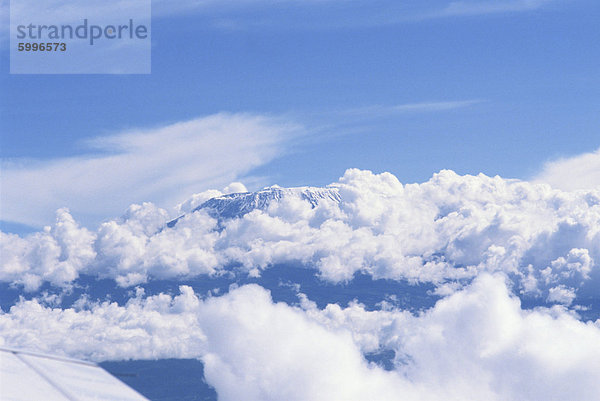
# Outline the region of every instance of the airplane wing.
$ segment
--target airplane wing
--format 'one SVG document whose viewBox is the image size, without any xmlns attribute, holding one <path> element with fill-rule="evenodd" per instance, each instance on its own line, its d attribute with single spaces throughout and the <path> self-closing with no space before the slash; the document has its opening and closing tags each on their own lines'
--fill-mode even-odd
<svg viewBox="0 0 600 401">
<path fill-rule="evenodd" d="M 59 401 L 149 401 L 145 397 L 135 391 L 94 363 L 74 359 L 59 357 L 26 351 L 0 347 L 0 401 L 30 401 L 34 400 Z"/>
</svg>

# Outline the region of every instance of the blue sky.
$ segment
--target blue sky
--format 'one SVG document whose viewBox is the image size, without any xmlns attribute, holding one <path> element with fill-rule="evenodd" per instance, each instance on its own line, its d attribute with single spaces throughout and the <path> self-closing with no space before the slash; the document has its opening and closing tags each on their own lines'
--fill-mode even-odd
<svg viewBox="0 0 600 401">
<path fill-rule="evenodd" d="M 8 47 L 3 47 L 0 79 L 2 155 L 5 173 L 25 168 L 36 169 L 31 181 L 44 181 L 46 167 L 56 161 L 80 161 L 119 150 L 88 145 L 90 140 L 139 129 L 150 130 L 219 113 L 242 113 L 276 119 L 281 124 L 298 126 L 297 134 L 277 140 L 276 149 L 249 162 L 221 179 L 201 180 L 188 187 L 198 193 L 227 179 L 243 181 L 249 189 L 275 183 L 284 186 L 329 184 L 351 167 L 394 173 L 403 182 L 423 181 L 441 169 L 452 169 L 461 174 L 484 174 L 523 179 L 534 178 L 548 161 L 594 151 L 599 148 L 600 43 L 597 39 L 600 5 L 590 0 L 428 2 L 352 1 L 284 1 L 275 3 L 260 1 L 196 2 L 179 1 L 174 6 L 155 1 L 152 25 L 152 75 L 8 75 Z M 7 221 L 38 227 L 51 221 L 55 208 L 66 206 L 85 223 L 93 226 L 110 212 L 118 214 L 130 203 L 146 201 L 167 202 L 124 191 L 113 205 L 112 209 L 97 211 L 71 204 L 69 197 L 60 199 L 64 204 L 41 201 L 30 206 L 48 209 L 46 214 L 21 220 L 4 199 L 3 230 L 25 230 Z M 1 191 L 23 198 L 9 179 Z M 182 193 L 168 201 L 182 200 L 191 193 Z M 42 190 L 39 197 L 53 198 Z M 163 139 L 168 153 L 169 137 Z"/>
<path fill-rule="evenodd" d="M 98 361 L 159 359 L 159 367 L 213 387 L 221 400 L 320 399 L 437 400 L 600 400 L 600 134 L 600 80 L 599 1 L 588 0 L 153 0 L 151 75 L 9 75 L 8 29 L 0 30 L 0 345 Z M 222 197 L 218 208 L 200 207 L 214 196 L 270 186 L 330 185 L 325 190 L 264 190 L 259 206 L 250 195 Z M 65 19 L 70 22 L 90 13 L 92 0 L 38 0 L 37 16 L 62 10 L 65 2 L 78 2 Z M 103 8 L 94 18 L 121 17 L 144 0 L 96 0 Z M 203 372 L 171 368 L 177 359 L 200 359 Z M 175 396 L 187 386 L 175 379 L 176 391 L 155 380 L 163 395 Z M 0 20 L 7 21 L 7 2 L 0 2 Z M 146 368 L 136 378 L 149 379 Z M 110 50 L 128 48 L 122 41 Z M 126 10 L 110 6 L 121 1 Z"/>
</svg>

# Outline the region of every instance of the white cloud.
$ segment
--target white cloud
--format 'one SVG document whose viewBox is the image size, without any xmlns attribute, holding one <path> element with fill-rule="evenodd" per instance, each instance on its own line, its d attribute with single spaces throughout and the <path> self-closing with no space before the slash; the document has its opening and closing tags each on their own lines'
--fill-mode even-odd
<svg viewBox="0 0 600 401">
<path fill-rule="evenodd" d="M 36 300 L 19 302 L 7 313 L 0 313 L 0 344 L 97 360 L 136 358 L 199 358 L 204 362 L 206 378 L 223 400 L 312 400 L 329 399 L 362 400 L 366 399 L 391 400 L 452 400 L 476 399 L 495 400 L 597 400 L 600 394 L 600 323 L 582 323 L 561 307 L 521 310 L 519 301 L 511 295 L 502 277 L 484 274 L 470 286 L 441 301 L 424 314 L 415 315 L 399 310 L 366 311 L 361 305 L 354 303 L 345 308 L 332 304 L 321 310 L 305 297 L 300 308 L 273 302 L 267 291 L 256 285 L 243 286 L 223 296 L 202 300 L 188 287 L 182 285 L 180 295 L 173 297 L 163 294 L 145 298 L 141 291 L 124 306 L 109 303 L 91 304 L 81 301 L 76 309 L 53 309 Z M 394 370 L 388 371 L 366 361 L 361 354 L 376 349 L 391 349 L 396 353 Z"/>
<path fill-rule="evenodd" d="M 534 10 L 540 8 L 553 0 L 496 0 L 492 1 L 488 0 L 480 1 L 474 1 L 451 1 L 439 14 L 439 16 L 463 16 L 511 12 L 518 12 Z"/>
<path fill-rule="evenodd" d="M 329 8 L 338 11 L 332 15 L 340 16 L 340 11 L 336 6 L 342 4 L 347 9 L 362 14 L 362 19 L 345 14 L 341 14 L 348 18 L 344 21 L 330 21 L 330 26 L 353 25 L 371 25 L 395 23 L 436 18 L 472 15 L 481 15 L 512 12 L 523 12 L 540 8 L 554 0 L 479 0 L 457 1 L 441 1 L 434 4 L 421 2 L 420 0 L 400 2 L 386 0 L 368 1 L 363 0 L 351 2 L 336 0 L 281 0 L 276 3 L 280 6 L 309 8 L 319 8 L 327 12 Z M 185 0 L 165 7 L 166 2 L 160 1 L 154 6 L 162 14 L 166 14 L 186 10 L 190 11 L 195 10 L 200 13 L 212 13 L 220 15 L 250 8 L 257 9 L 265 8 L 274 5 L 267 0 L 235 0 L 225 1 L 207 0 L 203 1 Z M 386 14 L 380 10 L 387 10 Z M 369 6 L 373 7 L 371 12 Z"/>
<path fill-rule="evenodd" d="M 66 206 L 87 223 L 95 223 L 108 216 L 121 213 L 130 203 L 148 200 L 163 206 L 172 206 L 199 189 L 222 187 L 246 174 L 250 170 L 271 160 L 283 152 L 287 141 L 300 132 L 300 128 L 290 123 L 257 115 L 239 114 L 218 114 L 153 129 L 135 130 L 93 140 L 86 144 L 96 154 L 35 162 L 23 160 L 4 165 L 2 170 L 2 219 L 33 225 L 47 224 L 51 218 L 51 211 Z"/>
<path fill-rule="evenodd" d="M 68 23 L 80 23 L 84 18 L 105 20 L 121 18 L 124 15 L 130 15 L 131 18 L 140 17 L 149 9 L 150 3 L 148 0 L 66 0 L 46 0 L 43 2 L 36 2 L 32 0 L 20 0 L 12 2 L 10 6 L 10 10 L 13 16 L 20 16 L 29 15 L 31 21 L 35 23 L 40 23 L 44 21 L 48 24 L 53 22 L 65 24 Z"/>
<path fill-rule="evenodd" d="M 440 5 L 422 4 L 418 0 L 405 2 L 409 7 L 402 9 L 405 13 L 409 13 L 408 17 L 414 16 L 416 10 L 432 9 L 439 6 L 442 11 L 428 12 L 430 18 L 436 17 L 462 15 L 474 15 L 514 11 L 525 11 L 539 8 L 553 0 L 499 0 L 443 1 Z M 154 3 L 153 7 L 161 14 L 195 10 L 202 13 L 221 13 L 229 11 L 252 8 L 272 7 L 274 4 L 268 0 L 181 0 L 174 2 L 168 2 L 161 0 Z M 338 0 L 278 0 L 276 5 L 280 6 L 327 9 L 338 4 L 344 4 L 347 8 L 352 7 L 365 12 L 365 6 L 370 4 L 379 9 L 397 10 L 395 2 L 382 0 L 370 1 L 355 1 L 350 5 L 348 1 Z M 399 19 L 408 15 L 395 16 Z"/>
<path fill-rule="evenodd" d="M 222 190 L 227 194 L 232 193 L 241 193 L 246 192 L 248 191 L 244 184 L 240 182 L 232 182 Z"/>
<path fill-rule="evenodd" d="M 446 102 L 428 102 L 412 103 L 393 105 L 375 105 L 345 110 L 340 114 L 351 117 L 374 118 L 378 118 L 408 113 L 427 113 L 454 110 L 469 107 L 483 102 L 483 100 L 472 99 L 474 100 L 444 101 Z"/>
<path fill-rule="evenodd" d="M 122 218 L 106 221 L 94 232 L 79 228 L 66 211 L 60 211 L 56 227 L 23 238 L 5 233 L 0 239 L 0 250 L 5 256 L 0 267 L 0 280 L 34 289 L 45 280 L 57 285 L 66 285 L 83 273 L 115 279 L 123 287 L 154 279 L 170 279 L 217 274 L 230 266 L 255 276 L 275 264 L 300 263 L 311 268 L 325 280 L 335 283 L 350 280 L 357 271 L 379 278 L 435 283 L 443 294 L 461 287 L 447 283 L 460 279 L 471 279 L 484 272 L 503 272 L 509 274 L 521 292 L 546 299 L 550 289 L 562 285 L 573 288 L 599 280 L 595 271 L 600 255 L 600 195 L 599 191 L 563 192 L 544 185 L 484 176 L 460 176 L 450 171 L 441 171 L 425 183 L 404 185 L 391 174 L 351 169 L 337 182 L 323 191 L 332 191 L 340 197 L 324 197 L 315 208 L 301 196 L 303 190 L 286 190 L 284 195 L 265 210 L 255 210 L 242 217 L 218 222 L 205 211 L 186 214 L 173 228 L 165 228 L 170 214 L 152 204 L 132 205 Z M 181 212 L 189 211 L 220 191 L 209 191 L 194 196 L 179 206 Z"/>
<path fill-rule="evenodd" d="M 155 18 L 159 17 L 194 13 L 201 17 L 208 17 L 210 26 L 227 30 L 253 27 L 276 26 L 284 28 L 300 25 L 307 26 L 314 24 L 330 28 L 354 26 L 376 26 L 418 21 L 436 18 L 445 18 L 469 15 L 482 15 L 512 12 L 523 12 L 539 9 L 553 0 L 489 0 L 445 1 L 434 4 L 428 4 L 418 0 L 399 2 L 392 0 L 363 0 L 350 2 L 341 0 L 282 0 L 275 2 L 267 0 L 153 0 L 152 4 L 152 13 Z M 33 18 L 37 15 L 73 23 L 80 21 L 83 15 L 87 15 L 106 20 L 126 14 L 139 15 L 138 9 L 147 7 L 149 0 L 135 0 L 110 2 L 94 0 L 95 2 L 74 0 L 67 6 L 60 0 L 45 0 L 41 6 L 37 2 L 35 7 L 28 7 L 27 11 Z M 277 18 L 270 17 L 269 12 L 275 7 L 289 11 L 290 16 L 299 11 L 315 9 L 322 10 L 318 18 L 297 20 L 284 17 L 282 22 L 281 13 L 277 13 Z M 8 22 L 8 2 L 0 3 L 0 15 L 4 14 Z M 7 45 L 7 30 L 3 28 L 0 32 L 0 43 Z M 248 11 L 253 16 L 248 18 Z M 262 17 L 256 19 L 257 14 Z"/>
<path fill-rule="evenodd" d="M 46 227 L 42 232 L 36 233 L 24 239 L 12 234 L 7 234 L 0 232 L 0 247 L 2 255 L 2 267 L 0 271 L 0 280 L 22 285 L 28 291 L 37 289 L 45 280 L 55 285 L 67 285 L 78 277 L 93 261 L 96 256 L 92 246 L 95 235 L 86 229 L 79 227 L 66 209 L 60 209 L 57 213 L 56 221 L 53 227 Z M 23 264 L 24 258 L 30 262 Z"/>
<path fill-rule="evenodd" d="M 570 305 L 576 297 L 576 293 L 573 288 L 569 288 L 564 285 L 560 285 L 549 289 L 549 294 L 547 298 L 547 302 L 553 302 L 562 304 L 566 305 Z"/>
<path fill-rule="evenodd" d="M 549 183 L 552 187 L 567 191 L 578 190 L 600 189 L 600 148 L 594 152 L 582 154 L 567 158 L 560 159 L 546 163 L 542 170 L 533 180 L 537 182 Z"/>
</svg>

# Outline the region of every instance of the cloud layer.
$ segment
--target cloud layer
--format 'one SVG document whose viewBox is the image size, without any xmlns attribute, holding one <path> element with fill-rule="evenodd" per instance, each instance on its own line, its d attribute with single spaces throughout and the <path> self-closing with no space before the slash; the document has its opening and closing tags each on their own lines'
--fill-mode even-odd
<svg viewBox="0 0 600 401">
<path fill-rule="evenodd" d="M 583 322 L 576 313 L 587 306 L 580 299 L 581 292 L 600 286 L 597 261 L 600 256 L 600 190 L 564 192 L 546 185 L 484 176 L 462 176 L 443 170 L 424 183 L 403 185 L 392 175 L 352 169 L 328 188 L 264 189 L 268 202 L 240 217 L 222 219 L 206 208 L 193 211 L 207 200 L 224 194 L 215 190 L 193 195 L 171 213 L 151 203 L 130 206 L 122 217 L 102 223 L 95 232 L 80 226 L 66 209 L 58 210 L 55 225 L 25 237 L 0 233 L 1 258 L 0 281 L 35 292 L 44 282 L 68 290 L 81 275 L 112 279 L 125 288 L 158 279 L 175 280 L 231 274 L 259 276 L 276 264 L 301 264 L 307 273 L 336 284 L 351 280 L 357 272 L 377 278 L 433 283 L 435 296 L 443 296 L 433 307 L 415 314 L 384 300 L 371 308 L 354 301 L 346 305 L 320 303 L 297 291 L 297 302 L 275 303 L 266 289 L 256 284 L 233 286 L 223 295 L 200 295 L 182 284 L 177 295 L 162 293 L 146 297 L 143 287 L 131 288 L 128 300 L 120 304 L 106 300 L 91 301 L 87 294 L 62 309 L 56 295 L 36 292 L 31 299 L 22 298 L 5 312 L 0 310 L 0 344 L 93 360 L 197 358 L 204 363 L 205 378 L 223 400 L 319 400 L 323 399 L 376 400 L 597 400 L 600 396 L 600 320 Z M 517 296 L 523 293 L 548 306 L 525 307 Z M 386 353 L 392 358 L 384 364 L 369 361 L 367 355 Z M 407 296 L 401 291 L 382 295 L 381 300 Z M 233 183 L 228 190 L 246 190 L 241 183 Z M 181 215 L 171 228 L 166 223 Z"/>
<path fill-rule="evenodd" d="M 596 266 L 600 253 L 600 191 L 562 192 L 545 185 L 483 176 L 460 176 L 450 171 L 441 171 L 425 183 L 403 185 L 390 173 L 377 174 L 351 169 L 327 190 L 339 193 L 339 202 L 335 197 L 323 199 L 315 206 L 292 191 L 263 210 L 254 210 L 240 218 L 218 221 L 205 210 L 185 214 L 172 229 L 165 226 L 171 215 L 153 204 L 132 205 L 123 217 L 103 223 L 95 233 L 78 226 L 66 209 L 59 210 L 56 224 L 42 232 L 24 237 L 2 233 L 0 244 L 3 256 L 0 280 L 35 290 L 44 281 L 59 286 L 69 284 L 81 274 L 112 278 L 124 287 L 156 279 L 172 279 L 217 275 L 229 270 L 256 276 L 275 264 L 300 263 L 330 282 L 345 282 L 359 272 L 378 278 L 434 283 L 443 296 L 483 272 L 502 272 L 510 276 L 518 291 L 553 302 L 571 304 L 579 288 L 586 283 L 597 283 L 600 278 Z M 219 195 L 218 190 L 195 195 L 179 207 L 180 212 L 189 211 L 209 198 Z"/>
<path fill-rule="evenodd" d="M 435 307 L 420 315 L 390 308 L 370 312 L 355 303 L 343 308 L 334 303 L 321 310 L 300 293 L 300 306 L 273 303 L 267 291 L 256 285 L 243 286 L 220 297 L 199 298 L 190 287 L 182 286 L 177 297 L 163 294 L 145 298 L 141 289 L 124 307 L 113 303 L 90 303 L 83 299 L 72 309 L 53 309 L 39 300 L 21 301 L 0 317 L 0 343 L 97 360 L 132 358 L 197 357 L 204 362 L 206 379 L 217 391 L 221 400 L 310 400 L 333 399 L 356 400 L 454 400 L 475 399 L 498 400 L 596 400 L 600 395 L 600 323 L 582 323 L 561 307 L 522 310 L 518 299 L 511 296 L 502 276 L 484 273 L 466 288 L 438 302 Z M 381 349 L 394 350 L 396 357 L 391 371 L 364 360 L 363 353 Z"/>
</svg>

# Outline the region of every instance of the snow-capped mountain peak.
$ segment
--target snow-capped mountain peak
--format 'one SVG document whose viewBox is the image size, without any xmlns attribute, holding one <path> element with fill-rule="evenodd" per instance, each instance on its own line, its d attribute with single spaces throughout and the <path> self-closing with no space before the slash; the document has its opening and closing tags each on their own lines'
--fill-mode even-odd
<svg viewBox="0 0 600 401">
<path fill-rule="evenodd" d="M 318 188 L 320 187 L 303 187 L 285 188 L 275 185 L 255 192 L 233 193 L 212 198 L 203 203 L 199 206 L 192 210 L 192 213 L 201 210 L 205 210 L 213 217 L 221 219 L 227 219 L 240 217 L 256 209 L 265 210 L 273 203 L 282 201 L 284 199 L 296 198 L 310 203 L 311 207 L 316 207 L 321 201 L 327 201 L 340 202 L 340 196 L 338 188 L 334 187 Z M 169 227 L 173 227 L 182 216 L 167 223 Z"/>
</svg>

